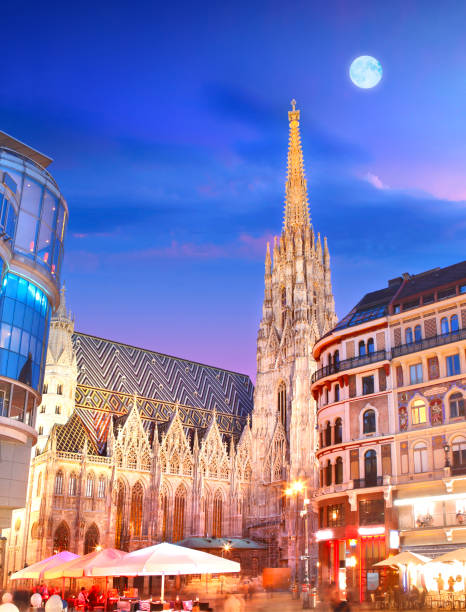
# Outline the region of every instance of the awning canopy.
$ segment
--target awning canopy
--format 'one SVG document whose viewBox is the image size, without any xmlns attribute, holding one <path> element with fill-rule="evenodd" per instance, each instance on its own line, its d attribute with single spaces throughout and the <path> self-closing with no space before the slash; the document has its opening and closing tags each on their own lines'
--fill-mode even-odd
<svg viewBox="0 0 466 612">
<path fill-rule="evenodd" d="M 44 578 L 44 574 L 46 570 L 62 564 L 66 562 L 77 558 L 77 555 L 68 551 L 63 551 L 50 557 L 35 563 L 16 572 L 9 577 L 13 580 L 26 579 L 31 579 L 40 580 Z"/>
<path fill-rule="evenodd" d="M 131 576 L 205 574 L 230 573 L 240 572 L 240 564 L 221 557 L 200 551 L 168 543 L 162 543 L 153 546 L 131 552 L 121 559 L 113 562 L 94 567 L 92 571 L 92 576 Z"/>
<path fill-rule="evenodd" d="M 416 553 L 405 551 L 390 557 L 384 560 L 374 564 L 374 567 L 395 566 L 393 565 L 402 566 L 410 564 L 422 565 L 432 560 L 430 558 Z"/>
<path fill-rule="evenodd" d="M 129 553 L 114 549 L 104 549 L 99 551 L 95 551 L 86 555 L 71 560 L 44 571 L 44 579 L 69 578 L 78 578 L 92 575 L 92 568 L 117 561 L 124 557 Z"/>
<path fill-rule="evenodd" d="M 458 562 L 465 564 L 466 562 L 466 548 L 457 548 L 459 549 L 452 550 L 436 558 L 432 559 L 431 563 L 439 562 L 444 563 Z"/>
</svg>

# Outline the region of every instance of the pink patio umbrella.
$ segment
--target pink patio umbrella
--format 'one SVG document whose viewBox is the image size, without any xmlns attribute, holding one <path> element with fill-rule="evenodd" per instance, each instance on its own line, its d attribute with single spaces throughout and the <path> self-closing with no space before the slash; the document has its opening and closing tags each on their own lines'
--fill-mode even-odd
<svg viewBox="0 0 466 612">
<path fill-rule="evenodd" d="M 128 553 L 115 549 L 110 548 L 98 550 L 88 554 L 63 563 L 45 571 L 44 576 L 45 579 L 51 579 L 62 578 L 62 583 L 64 587 L 64 578 L 81 578 L 87 576 L 92 576 L 92 569 L 97 566 L 105 565 L 122 559 Z M 108 590 L 108 577 L 106 577 L 106 588 L 105 597 L 107 600 Z"/>
<path fill-rule="evenodd" d="M 112 563 L 93 568 L 92 575 L 97 576 L 145 576 L 158 575 L 162 576 L 161 595 L 161 600 L 164 601 L 164 575 L 210 574 L 221 573 L 235 573 L 240 571 L 240 564 L 230 560 L 200 551 L 181 546 L 168 543 L 163 543 L 131 552 L 121 559 Z"/>
<path fill-rule="evenodd" d="M 45 572 L 50 569 L 69 561 L 74 560 L 79 556 L 68 551 L 61 551 L 61 552 L 43 560 L 26 567 L 10 576 L 10 580 L 19 580 L 24 579 L 41 580 L 45 578 Z M 62 597 L 64 594 L 64 578 L 62 581 Z"/>
</svg>

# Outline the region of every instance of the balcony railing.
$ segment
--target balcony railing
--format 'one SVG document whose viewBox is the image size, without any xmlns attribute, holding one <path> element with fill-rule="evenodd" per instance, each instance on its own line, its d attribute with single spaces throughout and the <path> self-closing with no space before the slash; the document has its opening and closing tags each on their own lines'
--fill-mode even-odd
<svg viewBox="0 0 466 612">
<path fill-rule="evenodd" d="M 353 488 L 358 489 L 374 487 L 383 485 L 383 476 L 378 476 L 376 477 L 356 479 L 353 480 Z"/>
<path fill-rule="evenodd" d="M 465 475 L 466 473 L 466 464 L 462 465 L 455 465 L 451 466 L 451 475 L 456 476 L 461 475 Z"/>
<path fill-rule="evenodd" d="M 325 366 L 315 372 L 312 376 L 312 383 L 324 377 L 344 371 L 387 359 L 388 358 L 386 350 L 382 350 L 365 354 L 367 355 L 358 356 L 343 360 L 331 365 Z"/>
<path fill-rule="evenodd" d="M 441 334 L 423 339 L 419 341 L 401 345 L 392 348 L 392 358 L 393 358 L 419 351 L 466 339 L 466 328 L 463 328 L 456 331 L 444 334 Z"/>
</svg>

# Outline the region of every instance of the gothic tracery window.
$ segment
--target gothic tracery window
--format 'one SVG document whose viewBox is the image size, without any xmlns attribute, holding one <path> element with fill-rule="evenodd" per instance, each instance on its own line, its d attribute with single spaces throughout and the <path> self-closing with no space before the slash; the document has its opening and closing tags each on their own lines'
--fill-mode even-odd
<svg viewBox="0 0 466 612">
<path fill-rule="evenodd" d="M 137 465 L 137 457 L 136 453 L 134 449 L 131 449 L 129 453 L 128 452 L 127 463 L 127 467 L 130 469 L 136 469 Z"/>
<path fill-rule="evenodd" d="M 115 548 L 123 551 L 126 544 L 124 536 L 124 524 L 123 519 L 124 513 L 125 491 L 124 484 L 119 480 L 117 484 L 116 499 L 116 512 L 115 535 Z"/>
<path fill-rule="evenodd" d="M 282 424 L 286 431 L 286 421 L 287 417 L 286 412 L 286 384 L 282 381 L 278 388 L 277 401 L 277 405 L 279 417 Z"/>
<path fill-rule="evenodd" d="M 183 539 L 184 535 L 184 524 L 186 501 L 186 490 L 183 485 L 179 485 L 176 491 L 175 496 L 174 510 L 173 527 L 173 540 L 175 543 Z"/>
<path fill-rule="evenodd" d="M 89 554 L 87 553 L 95 552 L 96 548 L 99 544 L 100 536 L 99 531 L 95 523 L 91 523 L 93 524 L 87 529 L 85 536 L 84 545 L 84 554 Z"/>
<path fill-rule="evenodd" d="M 97 498 L 101 499 L 105 497 L 105 492 L 106 486 L 105 477 L 100 475 L 98 483 Z"/>
<path fill-rule="evenodd" d="M 133 536 L 137 537 L 141 537 L 142 514 L 143 500 L 143 488 L 139 480 L 134 486 L 132 490 L 131 504 L 130 517 L 130 521 L 131 529 Z"/>
<path fill-rule="evenodd" d="M 168 493 L 165 487 L 161 491 L 160 498 L 159 503 L 160 501 L 161 519 L 162 527 L 161 531 L 162 541 L 167 541 L 168 535 L 169 534 L 168 527 L 169 505 L 169 498 Z"/>
<path fill-rule="evenodd" d="M 223 502 L 221 491 L 217 490 L 215 494 L 213 502 L 212 533 L 212 537 L 217 538 L 221 538 L 222 534 Z"/>
<path fill-rule="evenodd" d="M 86 481 L 86 497 L 91 498 L 93 497 L 94 493 L 94 476 L 91 472 L 91 474 L 88 474 Z"/>
<path fill-rule="evenodd" d="M 59 552 L 64 551 L 69 549 L 70 539 L 70 530 L 66 522 L 62 521 L 58 526 L 54 534 L 53 544 L 53 548 L 54 554 Z"/>
<path fill-rule="evenodd" d="M 70 476 L 68 484 L 68 495 L 71 497 L 76 496 L 77 488 L 77 479 L 76 474 L 72 473 Z"/>
<path fill-rule="evenodd" d="M 64 480 L 63 473 L 61 470 L 57 472 L 55 479 L 54 491 L 55 495 L 62 495 L 63 493 L 63 484 Z"/>
</svg>

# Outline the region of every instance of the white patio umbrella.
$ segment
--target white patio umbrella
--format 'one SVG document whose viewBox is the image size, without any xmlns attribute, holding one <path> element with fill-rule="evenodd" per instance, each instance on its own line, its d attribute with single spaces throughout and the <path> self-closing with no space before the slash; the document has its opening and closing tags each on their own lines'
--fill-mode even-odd
<svg viewBox="0 0 466 612">
<path fill-rule="evenodd" d="M 459 549 L 452 550 L 432 560 L 431 563 L 454 563 L 456 562 L 462 565 L 463 571 L 463 587 L 466 588 L 466 577 L 465 573 L 466 567 L 466 548 L 457 548 Z"/>
<path fill-rule="evenodd" d="M 421 565 L 431 561 L 431 558 L 415 553 L 408 551 L 404 551 L 396 555 L 389 557 L 386 559 L 374 564 L 374 567 L 393 566 L 393 565 L 402 566 L 407 566 L 408 564 Z"/>
<path fill-rule="evenodd" d="M 111 563 L 94 567 L 92 571 L 92 576 L 145 576 L 158 575 L 162 576 L 161 595 L 161 600 L 164 601 L 164 575 L 210 574 L 223 573 L 235 573 L 240 571 L 240 564 L 236 562 L 204 552 L 168 543 L 162 543 L 131 552 L 121 559 Z"/>
</svg>

